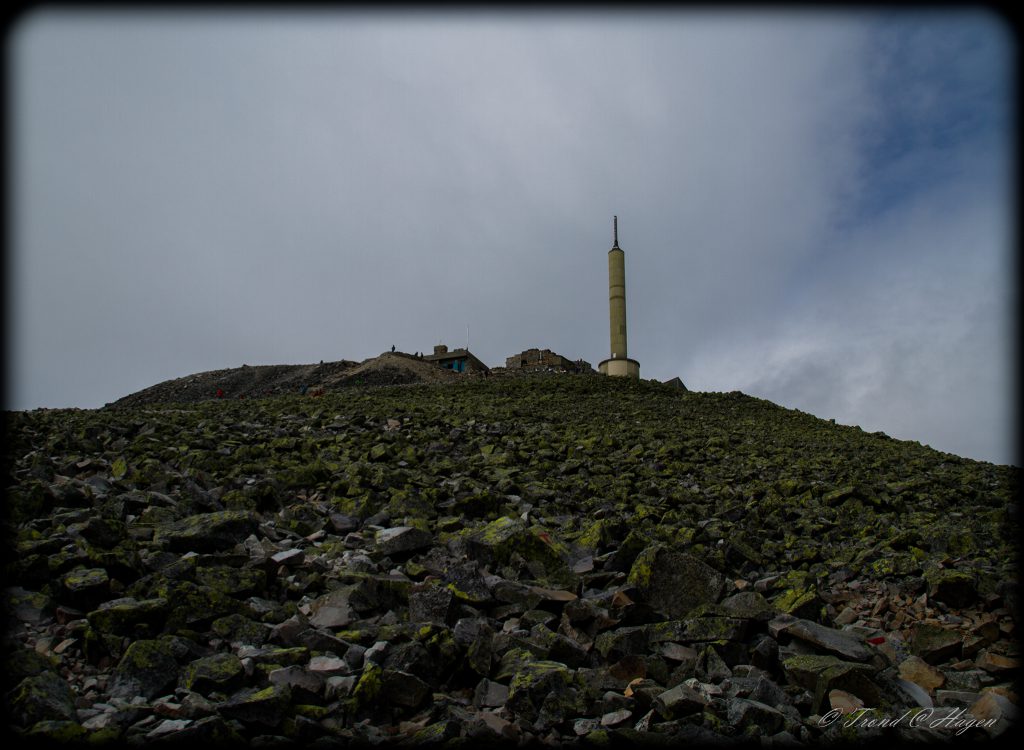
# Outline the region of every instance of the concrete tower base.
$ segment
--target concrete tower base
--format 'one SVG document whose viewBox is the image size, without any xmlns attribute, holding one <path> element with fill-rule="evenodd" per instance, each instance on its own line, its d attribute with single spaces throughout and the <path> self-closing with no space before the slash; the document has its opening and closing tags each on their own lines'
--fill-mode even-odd
<svg viewBox="0 0 1024 750">
<path fill-rule="evenodd" d="M 598 364 L 598 368 L 600 373 L 605 375 L 623 377 L 630 377 L 635 379 L 639 379 L 639 364 L 636 360 L 625 358 L 606 359 Z"/>
</svg>

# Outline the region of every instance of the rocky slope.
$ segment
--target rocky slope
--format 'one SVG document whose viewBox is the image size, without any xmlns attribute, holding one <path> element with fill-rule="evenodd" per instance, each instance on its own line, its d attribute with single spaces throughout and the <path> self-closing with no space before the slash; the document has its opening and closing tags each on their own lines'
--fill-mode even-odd
<svg viewBox="0 0 1024 750">
<path fill-rule="evenodd" d="M 108 405 L 113 408 L 133 407 L 161 403 L 190 403 L 218 399 L 247 399 L 300 394 L 319 394 L 356 386 L 391 385 L 419 383 L 451 382 L 457 375 L 430 362 L 417 359 L 408 354 L 387 352 L 360 362 L 344 360 L 316 364 L 243 366 L 198 373 L 160 383 L 124 397 Z"/>
<path fill-rule="evenodd" d="M 600 747 L 752 742 L 772 745 L 1004 736 L 1017 717 L 1017 469 L 976 462 L 822 420 L 737 393 L 690 393 L 654 383 L 567 375 L 373 388 L 355 384 L 317 398 L 290 396 L 6 414 L 8 629 L 5 645 L 9 726 L 28 738 L 117 743 L 314 744 L 320 746 L 489 744 Z"/>
</svg>

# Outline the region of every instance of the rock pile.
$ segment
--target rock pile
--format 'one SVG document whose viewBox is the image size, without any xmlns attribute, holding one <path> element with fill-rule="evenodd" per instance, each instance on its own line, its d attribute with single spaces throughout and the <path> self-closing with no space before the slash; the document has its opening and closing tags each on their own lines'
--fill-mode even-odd
<svg viewBox="0 0 1024 750">
<path fill-rule="evenodd" d="M 7 414 L 11 546 L 5 667 L 10 725 L 23 737 L 91 742 L 436 746 L 470 743 L 590 747 L 755 742 L 771 744 L 1002 736 L 1016 720 L 1018 661 L 1011 499 L 1017 471 L 959 460 L 883 437 L 859 435 L 752 399 L 589 379 L 437 386 L 303 400 L 88 412 Z M 855 440 L 872 468 L 892 454 L 915 471 L 868 482 L 834 446 Z M 946 487 L 970 493 L 979 511 L 956 520 L 961 537 L 941 537 Z M 729 425 L 759 446 L 764 428 L 792 460 L 776 467 L 727 432 Z M 619 409 L 639 418 L 639 432 L 605 442 L 602 420 Z M 827 467 L 832 483 L 815 483 L 817 466 Z M 830 452 L 806 448 L 816 440 L 833 446 Z"/>
</svg>

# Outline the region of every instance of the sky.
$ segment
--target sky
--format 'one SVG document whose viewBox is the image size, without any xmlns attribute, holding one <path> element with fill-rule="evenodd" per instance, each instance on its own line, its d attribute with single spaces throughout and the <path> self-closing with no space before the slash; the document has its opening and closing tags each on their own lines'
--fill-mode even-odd
<svg viewBox="0 0 1024 750">
<path fill-rule="evenodd" d="M 625 255 L 629 356 L 640 362 L 642 378 L 680 378 L 693 391 L 739 391 L 795 409 L 974 459 L 1017 464 L 1015 372 L 1014 37 L 1001 18 L 983 11 L 918 9 L 549 11 L 190 10 L 41 8 L 22 16 L 8 32 L 7 379 L 4 408 L 98 407 L 153 384 L 197 372 L 247 365 L 367 359 L 395 346 L 408 353 L 463 345 L 492 367 L 528 347 L 546 348 L 596 364 L 609 355 L 607 253 L 615 214 Z"/>
</svg>

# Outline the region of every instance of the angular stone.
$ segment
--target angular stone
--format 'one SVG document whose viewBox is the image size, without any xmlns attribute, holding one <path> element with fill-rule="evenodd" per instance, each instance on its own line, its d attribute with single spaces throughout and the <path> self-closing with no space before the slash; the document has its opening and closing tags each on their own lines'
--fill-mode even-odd
<svg viewBox="0 0 1024 750">
<path fill-rule="evenodd" d="M 161 597 L 150 599 L 138 600 L 128 597 L 101 603 L 97 609 L 88 613 L 87 617 L 89 624 L 99 632 L 120 635 L 134 635 L 140 626 L 145 626 L 149 629 L 154 629 L 163 622 L 168 610 L 168 601 Z"/>
<path fill-rule="evenodd" d="M 328 629 L 345 627 L 356 619 L 356 614 L 351 605 L 350 599 L 355 589 L 355 586 L 344 586 L 327 593 L 312 602 L 310 606 L 311 615 L 308 622 L 314 627 Z"/>
<path fill-rule="evenodd" d="M 270 557 L 270 561 L 276 565 L 284 565 L 287 567 L 298 567 L 305 561 L 305 554 L 303 550 L 299 548 L 292 548 L 284 550 L 275 554 Z"/>
<path fill-rule="evenodd" d="M 958 570 L 934 568 L 926 571 L 924 577 L 928 584 L 928 595 L 931 600 L 935 600 L 956 608 L 961 608 L 970 606 L 976 602 L 978 597 L 973 576 Z"/>
<path fill-rule="evenodd" d="M 128 646 L 113 672 L 109 690 L 111 696 L 129 700 L 137 695 L 149 700 L 172 691 L 178 679 L 178 667 L 171 644 L 164 639 L 135 641 Z"/>
<path fill-rule="evenodd" d="M 252 511 L 226 510 L 195 515 L 157 528 L 154 535 L 154 543 L 164 545 L 172 551 L 180 551 L 213 552 L 230 549 L 259 528 L 259 516 Z"/>
<path fill-rule="evenodd" d="M 942 687 L 946 680 L 943 673 L 917 656 L 911 655 L 899 664 L 899 673 L 901 678 L 913 682 L 926 690 L 929 694 L 934 695 L 936 689 Z"/>
<path fill-rule="evenodd" d="M 74 695 L 66 681 L 54 672 L 47 670 L 36 675 L 23 679 L 8 698 L 11 716 L 18 723 L 27 727 L 42 721 L 71 721 L 77 719 Z"/>
<path fill-rule="evenodd" d="M 864 643 L 862 638 L 849 631 L 836 630 L 804 619 L 797 618 L 793 620 L 778 618 L 768 625 L 770 630 L 774 624 L 776 633 L 791 636 L 822 650 L 853 661 L 864 662 L 870 660 L 873 654 L 872 650 Z"/>
<path fill-rule="evenodd" d="M 260 646 L 267 642 L 271 633 L 271 626 L 251 619 L 240 614 L 233 614 L 214 620 L 211 624 L 211 630 L 217 635 L 234 643 L 240 643 L 255 646 Z"/>
<path fill-rule="evenodd" d="M 721 601 L 720 607 L 732 617 L 763 622 L 767 622 L 778 614 L 778 610 L 759 593 L 754 591 L 743 591 L 727 597 Z"/>
<path fill-rule="evenodd" d="M 947 690 L 939 689 L 935 691 L 935 705 L 942 707 L 967 707 L 973 705 L 981 696 L 979 693 L 972 691 Z"/>
<path fill-rule="evenodd" d="M 465 541 L 467 554 L 473 559 L 492 567 L 507 564 L 515 557 L 524 560 L 534 579 L 546 586 L 571 586 L 576 579 L 569 565 L 569 550 L 548 532 L 535 527 L 527 527 L 522 520 L 505 516 L 497 519 L 467 537 Z M 497 585 L 491 587 L 496 598 L 502 600 Z"/>
<path fill-rule="evenodd" d="M 573 684 L 573 675 L 565 665 L 557 662 L 542 660 L 536 660 L 525 664 L 513 677 L 510 683 L 509 697 L 506 705 L 508 709 L 532 722 L 538 718 L 544 702 L 549 695 L 558 695 L 565 692 Z"/>
<path fill-rule="evenodd" d="M 775 708 L 759 702 L 742 698 L 733 698 L 728 701 L 727 718 L 730 726 L 745 730 L 751 727 L 757 727 L 764 735 L 770 735 L 782 729 L 785 719 L 784 715 Z"/>
<path fill-rule="evenodd" d="M 628 720 L 633 716 L 633 712 L 628 709 L 620 709 L 620 710 L 609 712 L 603 715 L 600 720 L 601 726 L 616 726 Z"/>
<path fill-rule="evenodd" d="M 725 588 L 726 580 L 725 576 L 702 561 L 688 554 L 675 552 L 665 545 L 658 543 L 645 548 L 637 557 L 630 570 L 628 581 L 637 588 L 645 601 L 657 610 L 674 619 L 682 618 L 699 605 L 717 602 Z"/>
<path fill-rule="evenodd" d="M 256 724 L 271 727 L 279 726 L 285 716 L 291 700 L 291 689 L 286 685 L 271 685 L 263 689 L 248 688 L 243 690 L 217 706 L 218 713 L 225 718 L 238 720 L 246 724 Z"/>
<path fill-rule="evenodd" d="M 783 660 L 782 667 L 790 683 L 812 691 L 815 689 L 820 674 L 829 668 L 842 663 L 837 657 L 830 655 L 795 655 Z"/>
<path fill-rule="evenodd" d="M 619 628 L 599 634 L 595 640 L 594 647 L 607 661 L 612 662 L 617 661 L 627 655 L 644 653 L 647 649 L 649 641 L 648 632 L 646 625 Z"/>
<path fill-rule="evenodd" d="M 348 675 L 351 671 L 351 667 L 345 659 L 334 656 L 324 655 L 319 655 L 311 658 L 307 668 L 310 673 L 326 678 L 331 676 L 340 675 Z"/>
<path fill-rule="evenodd" d="M 494 682 L 484 677 L 478 684 L 474 692 L 473 705 L 479 707 L 497 707 L 504 706 L 508 699 L 509 693 L 509 688 L 501 683 Z"/>
<path fill-rule="evenodd" d="M 451 566 L 444 574 L 444 580 L 447 587 L 459 601 L 475 606 L 479 606 L 493 601 L 493 595 L 480 570 L 478 562 L 470 560 L 463 563 Z"/>
<path fill-rule="evenodd" d="M 866 665 L 844 662 L 827 668 L 818 675 L 817 682 L 815 687 L 813 709 L 820 714 L 828 704 L 828 697 L 831 691 L 838 689 L 852 694 L 864 701 L 866 706 L 878 706 L 881 700 L 881 695 L 877 686 L 874 681 L 874 669 Z"/>
<path fill-rule="evenodd" d="M 845 714 L 849 714 L 864 708 L 864 701 L 849 692 L 837 689 L 833 689 L 829 691 L 828 698 L 830 708 Z"/>
<path fill-rule="evenodd" d="M 182 672 L 180 683 L 186 689 L 206 695 L 212 691 L 229 692 L 241 685 L 245 677 L 245 670 L 240 660 L 236 655 L 228 653 L 219 653 L 192 661 Z"/>
<path fill-rule="evenodd" d="M 968 709 L 968 713 L 977 720 L 986 722 L 986 731 L 992 736 L 1000 736 L 1012 727 L 1016 726 L 1019 719 L 1019 708 L 1005 697 L 990 691 L 985 693 Z"/>
<path fill-rule="evenodd" d="M 288 688 L 291 692 L 293 700 L 305 703 L 319 695 L 323 689 L 324 683 L 324 677 L 299 665 L 292 665 L 271 671 L 268 676 L 268 680 L 271 685 Z"/>
<path fill-rule="evenodd" d="M 695 665 L 695 675 L 703 681 L 715 684 L 719 684 L 733 675 L 729 667 L 713 645 L 707 644 L 701 652 Z"/>
<path fill-rule="evenodd" d="M 77 568 L 64 575 L 61 579 L 61 584 L 70 602 L 80 606 L 95 606 L 110 596 L 110 580 L 107 571 L 102 568 Z"/>
<path fill-rule="evenodd" d="M 438 585 L 428 585 L 418 590 L 414 590 L 410 593 L 409 602 L 409 621 L 417 623 L 428 622 L 447 625 L 453 623 L 455 612 L 455 596 L 449 588 Z"/>
<path fill-rule="evenodd" d="M 1018 659 L 1001 655 L 990 651 L 985 651 L 979 655 L 976 661 L 977 666 L 987 672 L 998 675 L 1010 674 L 1020 669 L 1021 661 Z"/>
<path fill-rule="evenodd" d="M 145 735 L 147 740 L 156 740 L 168 735 L 175 734 L 189 726 L 193 722 L 189 719 L 164 719 Z"/>
<path fill-rule="evenodd" d="M 415 675 L 410 673 L 385 668 L 381 677 L 382 695 L 388 703 L 411 709 L 419 707 L 430 697 L 432 691 L 429 684 Z"/>
<path fill-rule="evenodd" d="M 428 531 L 408 526 L 401 526 L 384 529 L 377 532 L 375 536 L 376 551 L 382 556 L 392 556 L 398 554 L 406 554 L 429 548 L 433 542 L 433 537 Z"/>
<path fill-rule="evenodd" d="M 703 710 L 707 703 L 704 697 L 699 693 L 685 684 L 682 683 L 658 695 L 654 702 L 654 710 L 664 719 L 671 721 Z"/>
<path fill-rule="evenodd" d="M 915 627 L 910 646 L 911 652 L 930 664 L 935 665 L 960 655 L 962 640 L 958 631 L 927 623 L 920 623 Z"/>
</svg>

